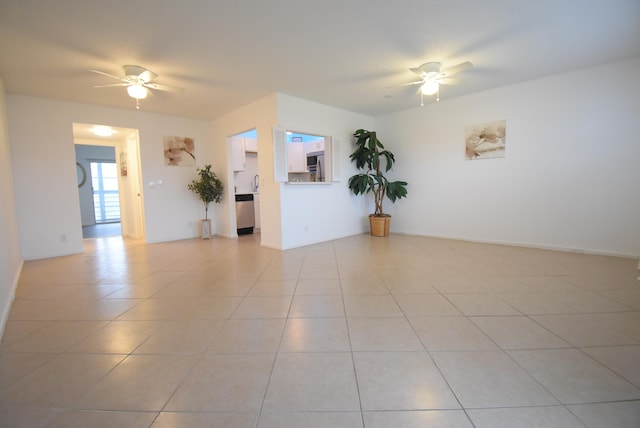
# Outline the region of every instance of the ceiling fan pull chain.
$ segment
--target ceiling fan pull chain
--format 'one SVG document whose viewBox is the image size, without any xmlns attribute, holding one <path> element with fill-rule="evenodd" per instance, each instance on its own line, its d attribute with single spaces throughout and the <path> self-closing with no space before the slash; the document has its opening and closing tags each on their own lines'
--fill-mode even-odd
<svg viewBox="0 0 640 428">
<path fill-rule="evenodd" d="M 421 91 L 421 106 L 424 106 L 424 95 Z"/>
</svg>

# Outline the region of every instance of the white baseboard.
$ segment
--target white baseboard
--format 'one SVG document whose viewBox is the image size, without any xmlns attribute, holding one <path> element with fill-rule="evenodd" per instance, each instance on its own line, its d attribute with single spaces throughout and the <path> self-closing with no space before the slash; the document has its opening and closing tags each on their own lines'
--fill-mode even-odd
<svg viewBox="0 0 640 428">
<path fill-rule="evenodd" d="M 567 252 L 590 255 L 596 255 L 636 259 L 640 256 L 639 254 L 631 253 L 624 253 L 600 250 L 573 248 L 560 246 L 508 241 L 478 239 L 453 236 L 415 233 L 411 233 L 393 230 L 390 232 L 395 233 L 409 235 L 461 241 L 500 245 L 556 251 Z"/>
<path fill-rule="evenodd" d="M 1 309 L 0 322 L 0 340 L 3 336 L 4 332 L 12 304 L 15 300 L 15 296 L 19 281 L 23 268 L 24 264 L 24 260 L 22 260 L 18 268 L 12 283 L 10 294 L 4 303 Z"/>
</svg>

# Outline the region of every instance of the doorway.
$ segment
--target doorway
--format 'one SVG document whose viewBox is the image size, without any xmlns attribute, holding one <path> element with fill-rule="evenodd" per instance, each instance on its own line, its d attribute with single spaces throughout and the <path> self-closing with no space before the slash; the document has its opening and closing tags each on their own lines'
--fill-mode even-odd
<svg viewBox="0 0 640 428">
<path fill-rule="evenodd" d="M 258 156 L 257 129 L 253 129 L 227 137 L 227 144 L 232 154 L 233 180 L 235 197 L 236 231 L 237 235 L 260 233 L 261 229 L 260 200 L 260 182 Z"/>
<path fill-rule="evenodd" d="M 78 179 L 78 187 L 83 235 L 84 239 L 100 237 L 121 236 L 139 239 L 144 238 L 144 223 L 139 153 L 138 131 L 134 129 L 108 127 L 98 125 L 73 123 L 77 167 L 87 175 L 84 180 Z"/>
</svg>

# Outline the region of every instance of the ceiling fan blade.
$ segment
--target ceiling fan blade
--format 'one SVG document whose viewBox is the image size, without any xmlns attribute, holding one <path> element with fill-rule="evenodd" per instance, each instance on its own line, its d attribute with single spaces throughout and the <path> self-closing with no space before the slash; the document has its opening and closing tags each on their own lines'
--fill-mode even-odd
<svg viewBox="0 0 640 428">
<path fill-rule="evenodd" d="M 151 89 L 153 89 L 163 91 L 179 93 L 184 93 L 185 89 L 182 88 L 159 84 L 153 83 L 144 83 L 143 86 L 145 86 Z"/>
<path fill-rule="evenodd" d="M 426 73 L 419 67 L 415 68 L 410 68 L 410 72 L 411 71 L 417 75 L 421 77 L 425 75 Z"/>
<path fill-rule="evenodd" d="M 423 64 L 416 68 L 410 68 L 411 71 L 420 76 L 424 78 L 425 77 L 430 75 L 434 75 L 440 72 L 441 65 L 439 62 L 435 62 L 431 61 L 433 62 L 428 62 Z"/>
<path fill-rule="evenodd" d="M 473 66 L 473 64 L 472 63 L 467 61 L 442 71 L 441 74 L 448 77 L 458 73 L 467 69 Z"/>
<path fill-rule="evenodd" d="M 124 83 L 118 83 L 99 85 L 95 85 L 92 87 L 96 88 L 113 87 L 125 87 L 130 85 L 130 83 L 122 82 Z"/>
<path fill-rule="evenodd" d="M 123 77 L 119 76 L 118 76 L 104 72 L 97 70 L 93 69 L 87 70 L 91 72 L 92 72 L 106 76 L 120 80 L 124 80 Z"/>
<path fill-rule="evenodd" d="M 454 85 L 459 83 L 461 81 L 457 79 L 445 78 L 439 78 L 441 79 L 437 79 L 437 81 L 439 84 L 450 85 Z"/>
<path fill-rule="evenodd" d="M 123 69 L 125 76 L 130 77 L 134 77 L 142 81 L 142 76 L 148 77 L 150 81 L 153 77 L 157 77 L 157 75 L 144 67 L 136 65 L 123 65 Z"/>
<path fill-rule="evenodd" d="M 423 84 L 424 82 L 424 80 L 418 80 L 420 81 L 416 81 L 403 84 L 402 84 L 398 86 L 409 86 Z"/>
<path fill-rule="evenodd" d="M 421 84 L 424 83 L 424 80 L 420 80 L 418 81 L 410 82 L 402 84 L 390 86 L 387 88 L 391 89 L 394 88 L 403 87 Z"/>
<path fill-rule="evenodd" d="M 149 70 L 145 70 L 140 74 L 138 76 L 139 79 L 146 83 L 148 83 L 159 75 Z"/>
</svg>

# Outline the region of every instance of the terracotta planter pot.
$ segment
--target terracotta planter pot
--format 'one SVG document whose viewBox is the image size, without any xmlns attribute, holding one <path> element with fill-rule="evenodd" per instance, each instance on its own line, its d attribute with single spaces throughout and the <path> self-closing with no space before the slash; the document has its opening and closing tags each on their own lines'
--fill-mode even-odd
<svg viewBox="0 0 640 428">
<path fill-rule="evenodd" d="M 391 216 L 387 215 L 383 216 L 377 216 L 373 215 L 369 215 L 371 234 L 373 236 L 385 237 L 389 235 L 390 224 L 391 220 Z"/>
</svg>

